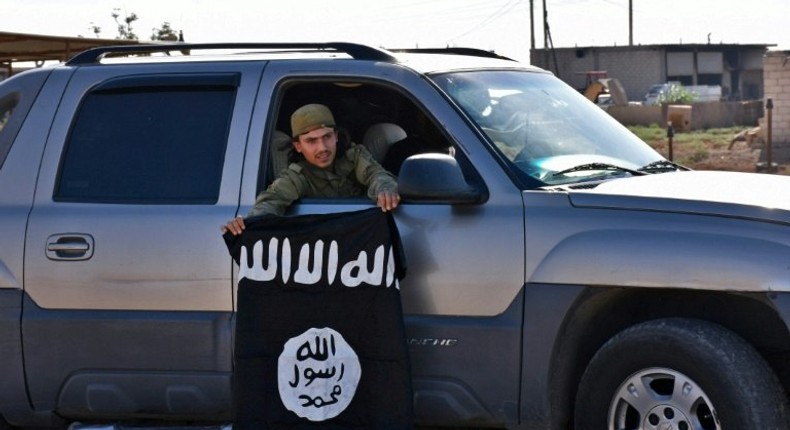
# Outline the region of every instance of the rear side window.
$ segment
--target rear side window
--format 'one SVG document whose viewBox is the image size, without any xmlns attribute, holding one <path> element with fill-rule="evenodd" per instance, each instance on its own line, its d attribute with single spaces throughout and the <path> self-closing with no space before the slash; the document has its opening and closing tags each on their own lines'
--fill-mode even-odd
<svg viewBox="0 0 790 430">
<path fill-rule="evenodd" d="M 8 97 L 8 99 L 3 101 L 0 105 L 0 131 L 1 133 L 9 119 L 13 110 L 16 106 L 19 100 L 15 97 Z"/>
<path fill-rule="evenodd" d="M 8 122 L 8 119 L 11 118 L 11 114 L 19 101 L 16 93 L 10 96 L 5 98 L 5 100 L 0 101 L 0 133 L 2 133 L 5 126 Z"/>
<path fill-rule="evenodd" d="M 49 72 L 41 70 L 33 72 L 24 73 L 5 80 L 0 85 L 0 168 L 2 168 L 20 129 L 47 77 Z M 38 123 L 38 127 L 45 127 L 49 124 Z"/>
<path fill-rule="evenodd" d="M 126 78 L 108 82 L 94 89 L 83 101 L 70 132 L 54 197 L 56 201 L 115 203 L 176 204 L 212 204 L 217 201 L 226 146 L 238 81 L 237 75 L 222 75 L 205 76 L 163 76 Z"/>
</svg>

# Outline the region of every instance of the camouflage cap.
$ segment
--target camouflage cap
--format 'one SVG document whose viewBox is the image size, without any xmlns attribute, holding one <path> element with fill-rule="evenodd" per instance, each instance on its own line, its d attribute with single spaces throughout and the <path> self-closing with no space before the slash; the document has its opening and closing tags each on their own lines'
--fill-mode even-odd
<svg viewBox="0 0 790 430">
<path fill-rule="evenodd" d="M 292 137 L 296 138 L 300 135 L 322 127 L 335 127 L 335 122 L 332 114 L 327 106 L 320 104 L 309 104 L 301 107 L 294 112 L 291 117 L 291 123 Z"/>
</svg>

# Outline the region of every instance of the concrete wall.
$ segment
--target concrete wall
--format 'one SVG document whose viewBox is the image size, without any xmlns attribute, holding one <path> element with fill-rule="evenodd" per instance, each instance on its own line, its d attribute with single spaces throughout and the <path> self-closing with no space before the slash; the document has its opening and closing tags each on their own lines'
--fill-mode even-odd
<svg viewBox="0 0 790 430">
<path fill-rule="evenodd" d="M 636 47 L 626 53 L 610 51 L 603 51 L 599 53 L 599 64 L 601 70 L 607 70 L 610 78 L 617 78 L 625 89 L 629 100 L 641 102 L 651 85 L 665 81 L 661 74 L 664 69 L 662 52 L 651 49 L 640 49 Z"/>
<path fill-rule="evenodd" d="M 618 79 L 626 90 L 628 99 L 634 101 L 641 101 L 651 85 L 665 81 L 666 77 L 662 76 L 664 56 L 662 50 L 649 47 L 632 47 L 610 50 L 587 48 L 568 48 L 558 49 L 548 55 L 542 50 L 533 51 L 531 55 L 531 64 L 548 70 L 555 71 L 554 54 L 560 71 L 560 78 L 573 87 L 580 90 L 586 87 L 586 79 L 585 72 L 597 70 L 607 71 L 608 77 Z"/>
<path fill-rule="evenodd" d="M 756 101 L 734 102 L 719 102 L 695 103 L 692 105 L 691 120 L 691 129 L 702 129 L 739 126 L 754 126 L 758 125 L 758 120 L 762 115 L 762 101 Z"/>
<path fill-rule="evenodd" d="M 684 118 L 688 120 L 688 124 L 684 124 L 682 128 L 678 125 L 674 125 L 677 131 L 682 131 L 687 126 L 689 130 L 739 126 L 754 126 L 758 124 L 758 120 L 763 114 L 762 101 L 749 101 L 747 102 L 722 102 L 694 103 L 691 107 L 690 112 L 685 114 Z M 668 106 L 650 106 L 630 105 L 628 106 L 611 106 L 607 108 L 607 112 L 621 123 L 625 125 L 645 125 L 658 124 L 664 128 L 669 120 Z"/>
<path fill-rule="evenodd" d="M 576 50 L 570 49 L 560 49 L 553 51 L 545 51 L 541 50 L 532 52 L 530 60 L 531 64 L 544 69 L 549 70 L 557 74 L 554 65 L 555 58 L 560 71 L 560 78 L 574 88 L 581 90 L 586 87 L 586 78 L 584 72 L 589 71 L 596 70 L 595 59 L 591 49 L 581 48 Z"/>
<path fill-rule="evenodd" d="M 628 106 L 611 106 L 607 107 L 607 112 L 619 122 L 624 125 L 639 125 L 648 126 L 654 124 L 666 124 L 663 120 L 662 107 L 657 105 L 650 106 L 636 105 L 630 105 Z"/>
<path fill-rule="evenodd" d="M 772 98 L 774 107 L 772 113 L 772 141 L 776 143 L 786 143 L 790 142 L 790 51 L 769 51 L 765 56 L 763 61 L 764 87 L 765 99 Z M 764 118 L 761 122 L 761 127 L 765 125 Z"/>
</svg>

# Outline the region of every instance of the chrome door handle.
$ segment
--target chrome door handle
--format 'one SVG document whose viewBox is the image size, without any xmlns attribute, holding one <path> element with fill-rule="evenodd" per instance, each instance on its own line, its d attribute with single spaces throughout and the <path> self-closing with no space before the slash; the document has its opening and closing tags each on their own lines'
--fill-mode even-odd
<svg viewBox="0 0 790 430">
<path fill-rule="evenodd" d="M 92 257 L 94 245 L 93 237 L 87 234 L 58 234 L 50 236 L 47 240 L 46 254 L 49 259 L 56 260 L 66 260 L 73 261 L 86 260 Z"/>
</svg>

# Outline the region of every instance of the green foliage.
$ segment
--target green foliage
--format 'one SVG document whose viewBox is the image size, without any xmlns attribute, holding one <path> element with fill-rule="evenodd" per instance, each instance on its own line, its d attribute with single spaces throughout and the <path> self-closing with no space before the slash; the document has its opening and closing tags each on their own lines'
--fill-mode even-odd
<svg viewBox="0 0 790 430">
<path fill-rule="evenodd" d="M 744 127 L 740 126 L 733 127 L 713 128 L 701 130 L 694 130 L 687 132 L 675 134 L 675 141 L 705 141 L 724 140 L 728 142 L 737 133 L 743 131 Z M 654 139 L 666 139 L 666 129 L 661 127 L 657 124 L 652 124 L 648 126 L 633 125 L 626 127 L 634 134 L 647 143 Z"/>
<path fill-rule="evenodd" d="M 128 40 L 138 40 L 138 36 L 134 31 L 132 24 L 139 19 L 139 16 L 133 12 L 122 17 L 121 8 L 114 8 L 111 14 L 117 25 L 118 35 L 114 38 Z M 171 26 L 170 22 L 164 21 L 160 28 L 153 28 L 150 40 L 175 41 L 179 41 L 179 34 Z M 102 28 L 93 22 L 90 22 L 90 29 L 98 39 L 101 36 Z"/>
<path fill-rule="evenodd" d="M 628 127 L 631 132 L 635 134 L 641 139 L 646 142 L 650 142 L 657 139 L 661 139 L 666 137 L 666 130 L 661 128 L 659 125 L 654 123 L 648 126 L 630 126 Z"/>
<path fill-rule="evenodd" d="M 178 41 L 179 38 L 177 32 L 171 27 L 170 23 L 165 21 L 160 28 L 153 28 L 151 36 L 151 40 L 172 41 Z"/>
<path fill-rule="evenodd" d="M 659 95 L 657 100 L 659 104 L 683 104 L 687 105 L 692 103 L 696 99 L 696 95 L 687 90 L 683 85 L 678 84 L 674 84 L 669 86 L 666 92 Z"/>
<path fill-rule="evenodd" d="M 704 160 L 709 157 L 709 151 L 707 147 L 704 142 L 696 141 L 686 142 L 686 153 L 685 157 L 679 157 L 678 162 L 684 165 L 688 165 L 700 162 Z"/>
</svg>

